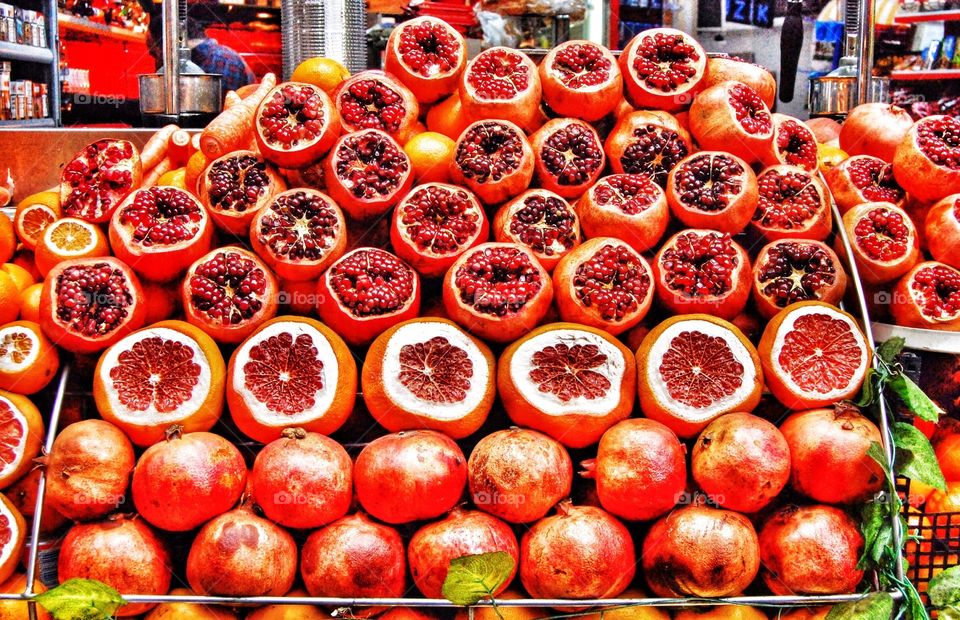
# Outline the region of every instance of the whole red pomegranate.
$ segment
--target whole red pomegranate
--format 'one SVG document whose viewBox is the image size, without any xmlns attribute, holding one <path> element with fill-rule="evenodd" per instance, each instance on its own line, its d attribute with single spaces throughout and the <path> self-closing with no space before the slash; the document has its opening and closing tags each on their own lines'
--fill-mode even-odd
<svg viewBox="0 0 960 620">
<path fill-rule="evenodd" d="M 378 519 L 391 523 L 404 523 L 435 518 L 454 508 L 459 502 L 466 486 L 467 474 L 466 457 L 453 440 L 439 432 L 427 430 L 414 430 L 387 435 L 370 442 L 357 457 L 354 474 L 357 498 L 365 510 Z"/>
<path fill-rule="evenodd" d="M 757 534 L 749 519 L 736 512 L 697 505 L 692 505 L 678 509 L 655 523 L 650 529 L 644 541 L 641 554 L 644 573 L 648 585 L 657 596 L 666 597 L 692 596 L 703 597 L 735 596 L 741 593 L 755 578 L 760 566 L 760 552 Z"/>
<path fill-rule="evenodd" d="M 844 512 L 836 508 L 822 505 L 802 506 L 788 505 L 778 510 L 762 527 L 759 538 L 763 580 L 775 595 L 818 594 L 839 594 L 853 592 L 863 576 L 863 571 L 856 569 L 865 542 L 856 522 Z"/>
<path fill-rule="evenodd" d="M 513 531 L 506 523 L 483 512 L 463 510 L 456 508 L 442 520 L 424 526 L 413 535 L 408 546 L 408 559 L 411 575 L 415 584 L 422 594 L 428 598 L 442 598 L 442 586 L 446 578 L 451 560 L 464 556 L 495 552 L 505 552 L 512 556 L 516 564 L 519 560 L 519 548 Z M 516 573 L 515 567 L 509 577 L 492 595 L 498 595 L 509 586 Z"/>
<path fill-rule="evenodd" d="M 857 106 L 849 112 L 841 127 L 839 135 L 839 144 L 841 149 L 851 156 L 865 154 L 879 158 L 889 163 L 893 161 L 897 147 L 910 129 L 914 122 L 908 111 L 898 106 L 885 103 L 866 103 Z"/>
</svg>

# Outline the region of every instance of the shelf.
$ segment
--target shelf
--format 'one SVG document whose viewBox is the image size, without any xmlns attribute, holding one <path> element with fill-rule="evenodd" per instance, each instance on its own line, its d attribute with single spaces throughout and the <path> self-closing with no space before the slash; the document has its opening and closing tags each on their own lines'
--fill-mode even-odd
<svg viewBox="0 0 960 620">
<path fill-rule="evenodd" d="M 126 29 L 94 22 L 88 19 L 64 13 L 59 13 L 58 18 L 59 27 L 64 30 L 82 33 L 124 41 L 140 43 L 145 43 L 146 39 L 146 34 L 142 32 L 136 32 Z"/>
<path fill-rule="evenodd" d="M 937 80 L 960 79 L 960 69 L 941 69 L 937 70 L 900 70 L 891 72 L 890 77 L 892 80 L 903 81 L 932 81 Z"/>
<path fill-rule="evenodd" d="M 943 11 L 911 12 L 903 12 L 897 13 L 894 17 L 894 23 L 904 24 L 939 21 L 955 21 L 960 20 L 960 10 L 945 10 Z"/>
<path fill-rule="evenodd" d="M 47 48 L 4 42 L 0 42 L 0 59 L 4 59 L 33 62 L 47 64 L 51 64 L 53 60 L 53 53 Z"/>
<path fill-rule="evenodd" d="M 0 120 L 0 128 L 6 129 L 52 127 L 56 126 L 53 118 L 43 118 L 39 119 L 13 120 Z"/>
</svg>

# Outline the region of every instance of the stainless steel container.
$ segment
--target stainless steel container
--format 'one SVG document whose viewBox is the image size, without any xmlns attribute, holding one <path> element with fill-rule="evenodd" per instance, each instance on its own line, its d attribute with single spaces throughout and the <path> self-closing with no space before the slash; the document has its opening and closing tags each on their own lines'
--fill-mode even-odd
<svg viewBox="0 0 960 620">
<path fill-rule="evenodd" d="M 342 62 L 352 73 L 366 69 L 366 9 L 364 0 L 281 0 L 281 11 L 284 79 L 288 78 L 299 63 L 311 57 L 323 56 Z"/>
<path fill-rule="evenodd" d="M 808 93 L 808 106 L 811 116 L 820 116 L 843 117 L 856 106 L 857 76 L 835 76 L 831 75 L 810 79 Z M 888 78 L 873 77 L 871 82 L 872 90 L 870 101 L 879 102 L 890 101 L 890 82 Z"/>
<path fill-rule="evenodd" d="M 200 74 L 187 74 L 181 73 L 179 77 L 179 93 L 180 113 L 189 114 L 202 114 L 219 113 L 221 109 L 222 95 L 221 75 L 204 73 Z M 163 74 L 155 73 L 139 75 L 140 101 L 140 110 L 142 114 L 165 114 L 164 79 Z"/>
</svg>

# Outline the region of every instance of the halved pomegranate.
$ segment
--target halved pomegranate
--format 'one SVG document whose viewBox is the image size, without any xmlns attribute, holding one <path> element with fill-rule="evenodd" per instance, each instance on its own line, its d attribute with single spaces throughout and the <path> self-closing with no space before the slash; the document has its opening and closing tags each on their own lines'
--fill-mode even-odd
<svg viewBox="0 0 960 620">
<path fill-rule="evenodd" d="M 398 24 L 392 31 L 387 43 L 384 68 L 387 73 L 393 75 L 409 88 L 420 103 L 432 103 L 455 92 L 466 63 L 466 42 L 461 34 L 446 22 L 430 16 L 423 16 Z"/>
<path fill-rule="evenodd" d="M 110 140 L 104 139 L 89 144 L 74 156 L 61 170 L 59 188 L 61 209 L 64 216 L 80 218 L 90 222 L 101 223 L 109 220 L 113 212 L 129 193 L 140 186 L 142 179 L 142 166 L 139 153 L 132 143 L 125 140 Z"/>
<path fill-rule="evenodd" d="M 908 327 L 954 331 L 960 331 L 960 271 L 948 265 L 933 261 L 919 263 L 898 282 L 893 291 L 890 310 L 897 325 Z"/>
<path fill-rule="evenodd" d="M 594 128 L 582 120 L 567 118 L 549 120 L 529 138 L 535 157 L 535 173 L 541 187 L 566 198 L 578 197 L 600 177 L 605 166 L 605 158 L 602 141 Z"/>
<path fill-rule="evenodd" d="M 757 176 L 758 196 L 757 205 L 750 223 L 750 228 L 768 241 L 788 238 L 795 239 L 811 239 L 821 241 L 828 237 L 832 229 L 832 210 L 828 191 L 816 174 L 791 165 L 776 165 L 765 169 Z"/>
<path fill-rule="evenodd" d="M 255 117 L 256 125 L 254 134 L 259 151 L 267 160 L 280 167 L 300 168 L 318 161 L 331 147 L 341 131 L 339 114 L 328 94 L 317 86 L 298 82 L 283 82 L 268 92 L 257 108 Z"/>
<path fill-rule="evenodd" d="M 671 114 L 643 110 L 622 115 L 606 140 L 604 147 L 613 173 L 645 174 L 662 187 L 666 186 L 667 176 L 677 163 L 694 150 L 690 135 Z"/>
<path fill-rule="evenodd" d="M 626 46 L 620 56 L 619 62 L 625 84 L 627 97 L 631 104 L 638 108 L 651 108 L 669 111 L 675 111 L 689 106 L 707 72 L 707 55 L 701 45 L 691 36 L 679 30 L 668 28 L 647 29 L 635 36 Z"/>
<path fill-rule="evenodd" d="M 277 170 L 260 155 L 252 151 L 235 151 L 216 159 L 208 165 L 199 182 L 199 196 L 217 227 L 226 232 L 246 238 L 250 225 L 257 211 L 269 203 L 273 196 L 287 188 Z"/>
<path fill-rule="evenodd" d="M 690 108 L 690 129 L 698 144 L 705 149 L 726 151 L 739 157 L 750 163 L 761 161 L 771 148 L 774 132 L 773 120 L 769 109 L 757 92 L 745 84 L 734 81 L 725 81 L 708 88 L 696 96 Z"/>
<path fill-rule="evenodd" d="M 896 150 L 914 123 L 910 113 L 901 107 L 885 103 L 866 103 L 854 107 L 847 115 L 840 129 L 838 146 L 850 155 L 870 155 L 892 163 Z"/>
<path fill-rule="evenodd" d="M 601 237 L 617 237 L 639 252 L 645 252 L 655 247 L 666 230 L 669 220 L 669 211 L 664 191 L 646 174 L 616 174 L 602 178 L 585 193 L 575 207 L 586 238 Z"/>
<path fill-rule="evenodd" d="M 932 203 L 948 195 L 960 192 L 960 119 L 950 116 L 939 115 L 926 117 L 916 122 L 910 129 L 897 148 L 893 160 L 893 173 L 898 183 L 915 198 L 923 202 Z"/>
<path fill-rule="evenodd" d="M 537 118 L 541 97 L 541 83 L 536 65 L 522 51 L 500 46 L 485 49 L 468 63 L 460 81 L 459 92 L 463 111 L 471 121 L 486 119 L 508 119 L 525 128 Z"/>
<path fill-rule="evenodd" d="M 534 153 L 522 129 L 513 123 L 505 120 L 484 120 L 473 123 L 466 128 L 457 141 L 451 168 L 451 175 L 455 182 L 466 185 L 487 205 L 497 204 L 521 193 L 529 187 L 534 173 Z"/>
<path fill-rule="evenodd" d="M 106 348 L 143 325 L 146 312 L 146 305 L 140 283 L 132 270 L 118 259 L 109 257 L 68 260 L 60 263 L 51 269 L 43 283 L 40 304 L 40 326 L 53 343 L 73 353 L 95 353 Z"/>
<path fill-rule="evenodd" d="M 929 251 L 935 260 L 945 263 L 954 267 L 960 267 L 960 195 L 954 195 L 946 197 L 930 208 L 925 219 L 925 236 Z"/>
<path fill-rule="evenodd" d="M 408 88 L 391 76 L 381 71 L 367 70 L 355 74 L 343 81 L 334 92 L 333 100 L 345 132 L 352 132 L 367 129 L 378 129 L 387 133 L 399 143 L 403 144 L 415 133 L 420 111 L 416 97 Z"/>
<path fill-rule="evenodd" d="M 337 141 L 324 162 L 324 176 L 329 194 L 348 215 L 357 220 L 369 218 L 385 213 L 409 191 L 413 182 L 412 166 L 409 158 L 397 142 L 388 134 L 378 129 L 362 129 L 344 135 Z"/>
<path fill-rule="evenodd" d="M 138 190 L 129 195 L 111 217 L 109 232 L 110 245 L 115 255 L 130 266 L 140 276 L 150 281 L 167 282 L 182 274 L 194 261 L 211 249 L 213 226 L 206 210 L 194 196 L 187 192 L 174 187 L 155 187 Z"/>
<path fill-rule="evenodd" d="M 569 252 L 580 244 L 582 239 L 579 220 L 575 211 L 567 201 L 547 189 L 530 189 L 501 207 L 495 216 L 493 230 L 496 241 L 514 243 L 529 248 L 548 272 L 552 272 L 557 263 Z"/>
<path fill-rule="evenodd" d="M 570 40 L 553 47 L 540 63 L 539 72 L 544 101 L 556 115 L 591 121 L 596 121 L 613 112 L 622 99 L 623 85 L 620 69 L 612 53 L 604 46 L 585 40 Z"/>
<path fill-rule="evenodd" d="M 398 323 L 419 316 L 421 289 L 418 274 L 406 263 L 387 251 L 375 248 L 361 247 L 347 253 L 331 266 L 320 279 L 318 285 L 318 309 L 321 319 L 352 345 L 366 345 L 385 330 Z"/>
<path fill-rule="evenodd" d="M 484 243 L 468 250 L 460 256 L 447 272 L 443 284 L 443 301 L 447 316 L 478 337 L 497 342 L 509 342 L 528 332 L 546 316 L 553 299 L 553 287 L 550 277 L 530 249 L 513 243 Z"/>
<path fill-rule="evenodd" d="M 771 72 L 764 67 L 727 54 L 712 54 L 707 61 L 707 72 L 703 82 L 703 88 L 712 86 L 725 81 L 733 80 L 746 84 L 756 91 L 767 106 L 771 109 L 776 105 L 776 80 Z"/>
<path fill-rule="evenodd" d="M 765 318 L 769 319 L 787 306 L 798 301 L 817 300 L 836 305 L 840 302 L 846 292 L 847 276 L 836 254 L 825 244 L 819 241 L 796 239 L 782 239 L 768 244 L 762 248 L 754 262 L 753 273 L 753 299 L 758 312 Z"/>
<path fill-rule="evenodd" d="M 275 272 L 281 279 L 293 281 L 312 280 L 318 278 L 323 271 L 343 254 L 347 245 L 346 225 L 343 214 L 335 202 L 328 196 L 316 190 L 301 188 L 286 191 L 275 196 L 266 207 L 258 211 L 250 227 L 250 242 L 253 249 Z"/>
<path fill-rule="evenodd" d="M 747 226 L 756 209 L 758 194 L 756 176 L 748 164 L 740 158 L 724 152 L 702 151 L 693 154 L 679 162 L 669 174 L 666 186 L 666 198 L 672 213 L 686 226 L 694 228 L 708 228 L 731 234 L 739 233 Z"/>
<path fill-rule="evenodd" d="M 905 199 L 904 189 L 895 179 L 892 165 L 878 158 L 866 154 L 848 158 L 825 172 L 824 177 L 841 213 L 845 213 L 856 206 L 868 202 L 888 202 L 902 207 Z"/>
<path fill-rule="evenodd" d="M 843 225 L 850 243 L 861 280 L 869 284 L 883 284 L 897 279 L 911 269 L 920 259 L 917 230 L 910 217 L 900 208 L 889 203 L 871 202 L 855 207 L 843 215 Z M 835 243 L 838 254 L 846 256 L 839 238 Z"/>
<path fill-rule="evenodd" d="M 749 258 L 743 248 L 732 240 L 730 235 L 707 229 L 690 229 L 677 233 L 665 242 L 656 256 L 652 266 L 658 301 L 675 314 L 704 313 L 727 319 L 733 318 L 743 310 L 749 298 L 752 278 Z"/>
<path fill-rule="evenodd" d="M 784 114 L 774 113 L 772 116 L 774 128 L 774 133 L 768 152 L 761 157 L 761 161 L 766 165 L 770 166 L 780 164 L 785 164 L 799 167 L 808 172 L 815 173 L 819 165 L 817 140 L 811 129 L 800 120 Z"/>
<path fill-rule="evenodd" d="M 262 323 L 276 315 L 278 285 L 274 276 L 256 255 L 239 247 L 229 246 L 213 250 L 196 261 L 187 272 L 181 287 L 181 297 L 185 316 L 188 322 L 198 327 L 220 343 L 237 343 L 244 339 Z"/>
<path fill-rule="evenodd" d="M 560 261 L 553 275 L 556 304 L 562 320 L 592 326 L 617 335 L 633 327 L 645 318 L 651 306 L 654 294 L 651 268 L 645 259 L 627 243 L 618 239 L 600 237 L 591 239 L 569 253 Z"/>
</svg>

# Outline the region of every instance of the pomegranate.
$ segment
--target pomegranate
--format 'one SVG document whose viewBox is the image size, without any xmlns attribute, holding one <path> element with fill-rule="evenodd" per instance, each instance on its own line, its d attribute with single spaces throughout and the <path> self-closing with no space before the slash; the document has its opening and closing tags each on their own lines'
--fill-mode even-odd
<svg viewBox="0 0 960 620">
<path fill-rule="evenodd" d="M 928 116 L 916 122 L 908 131 L 906 135 L 897 147 L 893 160 L 893 173 L 896 180 L 909 194 L 921 202 L 930 203 L 935 202 L 951 194 L 960 192 L 960 120 L 950 116 Z"/>
<path fill-rule="evenodd" d="M 565 256 L 554 271 L 553 280 L 557 308 L 562 320 L 596 327 L 617 335 L 637 325 L 648 314 L 653 298 L 652 270 L 646 260 L 627 243 L 611 237 L 597 237 L 591 239 Z"/>
<path fill-rule="evenodd" d="M 786 505 L 767 519 L 759 534 L 760 551 L 763 580 L 774 595 L 839 594 L 854 592 L 864 574 L 856 568 L 865 542 L 856 522 L 844 512 L 836 508 L 822 505 L 804 506 Z"/>
<path fill-rule="evenodd" d="M 398 323 L 418 316 L 421 296 L 419 276 L 408 264 L 384 250 L 362 247 L 349 252 L 332 265 L 321 277 L 318 284 L 318 309 L 321 319 L 350 344 L 358 345 L 368 343 L 385 330 Z"/>
<path fill-rule="evenodd" d="M 666 198 L 671 211 L 685 226 L 695 228 L 710 228 L 724 233 L 735 234 L 743 230 L 751 220 L 757 205 L 758 196 L 757 181 L 752 169 L 742 159 L 724 152 L 702 151 L 684 158 L 670 171 L 666 186 Z"/>
<path fill-rule="evenodd" d="M 707 71 L 703 83 L 704 88 L 726 81 L 733 80 L 746 84 L 758 93 L 768 108 L 772 109 L 776 102 L 776 80 L 770 71 L 764 67 L 744 60 L 740 58 L 724 54 L 712 54 L 707 61 Z"/>
<path fill-rule="evenodd" d="M 406 592 L 405 582 L 406 562 L 404 545 L 400 535 L 395 529 L 372 521 L 361 513 L 339 519 L 328 526 L 314 532 L 307 538 L 302 550 L 301 573 L 307 591 L 312 597 L 367 598 L 401 598 Z"/>
<path fill-rule="evenodd" d="M 81 521 L 101 518 L 123 504 L 135 462 L 132 444 L 119 428 L 103 420 L 92 419 L 79 421 L 64 428 L 56 438 L 48 455 L 40 459 L 47 471 L 47 482 L 45 499 L 61 514 L 70 519 Z"/>
<path fill-rule="evenodd" d="M 415 188 L 403 198 L 393 213 L 390 232 L 391 244 L 398 256 L 406 261 L 424 277 L 441 277 L 461 253 L 470 248 L 489 239 L 489 226 L 485 213 L 476 196 L 469 190 L 451 185 L 440 183 L 426 183 Z"/>
<path fill-rule="evenodd" d="M 261 101 L 255 112 L 255 137 L 258 150 L 269 161 L 278 166 L 290 168 L 301 168 L 315 163 L 331 148 L 341 131 L 339 114 L 328 94 L 318 86 L 296 82 L 283 82 L 274 87 Z"/>
<path fill-rule="evenodd" d="M 210 162 L 199 180 L 199 196 L 202 203 L 206 206 L 213 221 L 220 230 L 246 239 L 252 221 L 257 212 L 269 203 L 275 195 L 287 189 L 285 183 L 277 170 L 260 155 L 252 151 L 235 151 Z"/>
<path fill-rule="evenodd" d="M 58 561 L 58 579 L 62 583 L 71 579 L 94 579 L 102 582 L 123 594 L 165 595 L 169 591 L 172 578 L 170 556 L 162 541 L 141 519 L 117 514 L 104 521 L 74 525 L 61 543 Z M 125 604 L 115 612 L 118 617 L 138 616 L 150 610 L 155 604 Z"/>
<path fill-rule="evenodd" d="M 614 110 L 622 99 L 623 85 L 620 69 L 612 53 L 604 46 L 585 40 L 570 40 L 553 47 L 538 66 L 544 101 L 556 115 L 577 118 L 591 122 L 600 120 Z"/>
<path fill-rule="evenodd" d="M 459 32 L 442 20 L 427 16 L 423 16 L 406 21 L 394 27 L 387 43 L 384 68 L 387 73 L 396 77 L 412 92 L 420 103 L 433 103 L 455 92 L 466 63 L 466 42 Z"/>
<path fill-rule="evenodd" d="M 755 307 L 762 317 L 769 319 L 789 305 L 800 301 L 817 300 L 838 306 L 845 293 L 848 280 L 842 265 L 836 254 L 824 242 L 796 239 L 783 239 L 768 244 L 759 251 L 753 267 L 753 296 Z"/>
<path fill-rule="evenodd" d="M 656 256 L 652 266 L 658 300 L 667 308 L 676 314 L 704 313 L 727 319 L 733 318 L 743 310 L 750 296 L 751 280 L 751 269 L 749 259 L 745 251 L 726 234 L 707 229 L 689 229 L 676 234 L 666 241 Z"/>
<path fill-rule="evenodd" d="M 349 216 L 357 220 L 367 219 L 384 214 L 400 200 L 412 187 L 413 180 L 412 167 L 409 158 L 397 142 L 386 133 L 378 129 L 362 129 L 342 136 L 335 144 L 324 163 L 324 172 L 328 193 Z"/>
<path fill-rule="evenodd" d="M 691 469 L 693 477 L 710 501 L 724 508 L 745 513 L 754 513 L 765 507 L 784 489 L 790 478 L 791 455 L 789 445 L 780 430 L 765 419 L 746 413 L 729 413 L 715 419 L 701 433 L 693 447 L 691 457 Z"/>
<path fill-rule="evenodd" d="M 842 214 L 857 206 L 866 202 L 887 202 L 900 206 L 904 203 L 905 197 L 904 190 L 894 176 L 893 166 L 878 158 L 868 155 L 861 155 L 848 158 L 825 172 L 824 177 L 838 207 Z"/>
<path fill-rule="evenodd" d="M 189 269 L 181 286 L 181 297 L 185 315 L 188 322 L 200 328 L 218 342 L 231 344 L 240 342 L 264 322 L 274 317 L 276 313 L 278 284 L 274 276 L 257 256 L 239 247 L 229 246 L 216 249 L 197 260 Z"/>
<path fill-rule="evenodd" d="M 493 230 L 495 239 L 500 242 L 516 243 L 531 250 L 545 270 L 551 272 L 561 259 L 581 243 L 580 223 L 575 211 L 568 202 L 558 195 L 547 189 L 530 189 L 502 206 L 494 218 Z"/>
<path fill-rule="evenodd" d="M 812 131 L 821 145 L 832 145 L 839 149 L 839 135 L 842 125 L 833 119 L 825 117 L 810 118 L 805 123 Z"/>
<path fill-rule="evenodd" d="M 418 589 L 426 598 L 442 598 L 442 585 L 446 578 L 451 560 L 464 556 L 495 552 L 506 552 L 518 563 L 520 554 L 516 538 L 511 528 L 504 522 L 483 512 L 463 510 L 456 508 L 442 520 L 423 526 L 410 539 L 407 552 L 411 576 Z M 516 573 L 516 566 L 507 579 L 492 593 L 495 597 L 508 587 Z"/>
<path fill-rule="evenodd" d="M 447 315 L 462 327 L 481 338 L 497 342 L 509 342 L 528 332 L 546 316 L 553 299 L 553 287 L 550 277 L 530 250 L 517 244 L 503 243 L 484 243 L 468 250 L 447 270 L 443 285 L 443 302 Z"/>
<path fill-rule="evenodd" d="M 64 165 L 60 174 L 59 192 L 61 213 L 67 217 L 76 217 L 94 223 L 103 223 L 109 220 L 113 212 L 128 194 L 140 186 L 142 178 L 142 167 L 139 154 L 133 144 L 125 140 L 112 140 L 104 139 L 89 144 Z"/>
<path fill-rule="evenodd" d="M 508 119 L 525 128 L 531 125 L 538 115 L 541 96 L 541 83 L 536 65 L 521 51 L 505 47 L 492 47 L 485 50 L 468 62 L 459 85 L 459 94 L 464 114 L 472 121 L 483 119 Z"/>
<path fill-rule="evenodd" d="M 75 353 L 92 353 L 102 350 L 143 325 L 146 311 L 142 288 L 138 279 L 125 264 L 113 257 L 73 259 L 61 262 L 51 269 L 43 283 L 40 302 L 40 323 L 44 332 L 56 345 Z"/>
<path fill-rule="evenodd" d="M 655 111 L 644 110 L 629 113 L 619 118 L 617 123 L 605 141 L 604 148 L 613 173 L 644 174 L 662 187 L 666 186 L 667 176 L 677 163 L 693 151 L 693 145 L 689 134 L 672 115 Z"/>
<path fill-rule="evenodd" d="M 471 498 L 478 508 L 510 523 L 530 523 L 544 517 L 551 508 L 570 494 L 573 476 L 571 459 L 563 445 L 548 436 L 532 430 L 513 427 L 486 435 L 475 446 L 468 460 L 468 479 Z"/>
<path fill-rule="evenodd" d="M 866 103 L 854 107 L 846 116 L 839 133 L 839 147 L 850 155 L 870 155 L 886 162 L 893 162 L 896 150 L 912 126 L 914 122 L 909 112 L 899 106 L 882 103 Z"/>
<path fill-rule="evenodd" d="M 12 505 L 27 519 L 32 519 L 35 514 L 37 503 L 37 495 L 39 480 L 43 470 L 38 467 L 34 467 L 28 473 L 4 490 L 4 494 Z M 40 526 L 40 534 L 46 534 L 56 533 L 69 520 L 54 508 L 50 498 L 49 485 L 44 500 L 42 518 Z M 4 616 L 0 612 L 0 620 L 5 620 Z"/>
<path fill-rule="evenodd" d="M 832 211 L 829 192 L 814 172 L 808 172 L 798 167 L 787 165 L 776 165 L 764 169 L 757 177 L 758 196 L 757 205 L 750 223 L 750 229 L 769 241 L 784 239 L 808 239 L 824 241 L 832 231 Z"/>
<path fill-rule="evenodd" d="M 616 174 L 604 177 L 591 187 L 578 201 L 576 209 L 585 236 L 590 239 L 597 237 L 618 237 L 638 252 L 645 252 L 655 247 L 666 230 L 669 219 L 669 210 L 664 192 L 648 175 L 640 174 Z"/>
<path fill-rule="evenodd" d="M 356 132 L 371 129 L 381 130 L 401 145 L 416 133 L 420 110 L 416 97 L 408 88 L 392 76 L 378 70 L 367 70 L 354 74 L 345 80 L 338 86 L 333 95 L 333 100 L 345 133 Z"/>
<path fill-rule="evenodd" d="M 960 267 L 960 195 L 952 195 L 940 201 L 931 207 L 925 218 L 925 236 L 929 251 L 935 260 L 942 262 L 954 267 Z"/>
<path fill-rule="evenodd" d="M 749 86 L 735 81 L 725 81 L 707 88 L 694 99 L 690 109 L 690 124 L 691 132 L 699 145 L 704 149 L 725 151 L 739 157 L 749 163 L 759 162 L 770 149 L 774 134 L 774 123 L 769 109 L 758 93 Z"/>
<path fill-rule="evenodd" d="M 693 37 L 679 30 L 668 28 L 646 29 L 631 40 L 620 55 L 619 62 L 623 77 L 628 101 L 636 108 L 651 108 L 660 110 L 673 111 L 688 107 L 700 88 L 707 71 L 707 56 L 704 50 Z"/>
<path fill-rule="evenodd" d="M 592 599 L 616 597 L 628 587 L 635 574 L 636 560 L 633 541 L 625 526 L 604 510 L 590 506 L 574 506 L 567 500 L 559 504 L 557 514 L 538 521 L 523 536 L 521 544 L 520 576 L 524 587 L 533 598 Z"/>
<path fill-rule="evenodd" d="M 464 185 L 476 194 L 484 204 L 491 205 L 500 203 L 521 193 L 529 187 L 534 173 L 534 156 L 533 151 L 523 131 L 517 125 L 505 120 L 482 120 L 469 125 L 459 137 L 456 143 L 451 169 L 451 175 L 455 183 Z"/>
<path fill-rule="evenodd" d="M 166 531 L 188 531 L 233 508 L 242 495 L 247 483 L 247 470 L 242 454 L 234 445 L 219 435 L 207 432 L 181 433 L 175 426 L 168 434 L 167 439 L 148 448 L 140 458 L 134 471 L 131 486 L 133 501 L 138 513 L 152 525 Z"/>
<path fill-rule="evenodd" d="M 598 180 L 605 167 L 605 156 L 602 142 L 595 129 L 582 120 L 570 118 L 550 119 L 529 138 L 535 157 L 535 175 L 541 187 L 565 198 L 577 198 Z"/>
<path fill-rule="evenodd" d="M 896 323 L 901 326 L 954 331 L 960 331 L 960 271 L 948 265 L 934 261 L 919 263 L 902 278 L 893 289 L 890 310 Z"/>
<path fill-rule="evenodd" d="M 428 430 L 402 431 L 378 438 L 368 444 L 357 457 L 354 472 L 357 498 L 364 510 L 379 520 L 394 524 L 433 519 L 450 511 L 459 503 L 467 482 L 467 466 L 464 454 L 453 440 L 439 432 Z"/>
<path fill-rule="evenodd" d="M 861 280 L 870 285 L 883 284 L 895 280 L 911 269 L 920 259 L 917 231 L 912 220 L 906 212 L 890 203 L 868 202 L 852 208 L 843 215 L 843 225 L 850 243 Z M 835 246 L 841 255 L 846 255 L 839 238 Z"/>
<path fill-rule="evenodd" d="M 256 515 L 249 506 L 241 506 L 206 523 L 197 534 L 190 548 L 186 564 L 186 576 L 190 586 L 197 594 L 204 596 L 282 596 L 291 589 L 297 574 L 297 546 L 290 534 L 278 526 Z"/>
<path fill-rule="evenodd" d="M 764 164 L 771 166 L 781 164 L 799 167 L 809 173 L 816 173 L 819 167 L 818 144 L 815 136 L 812 130 L 800 120 L 783 114 L 775 113 L 772 116 L 774 127 L 773 139 L 770 143 L 770 148 L 761 158 Z"/>
</svg>

